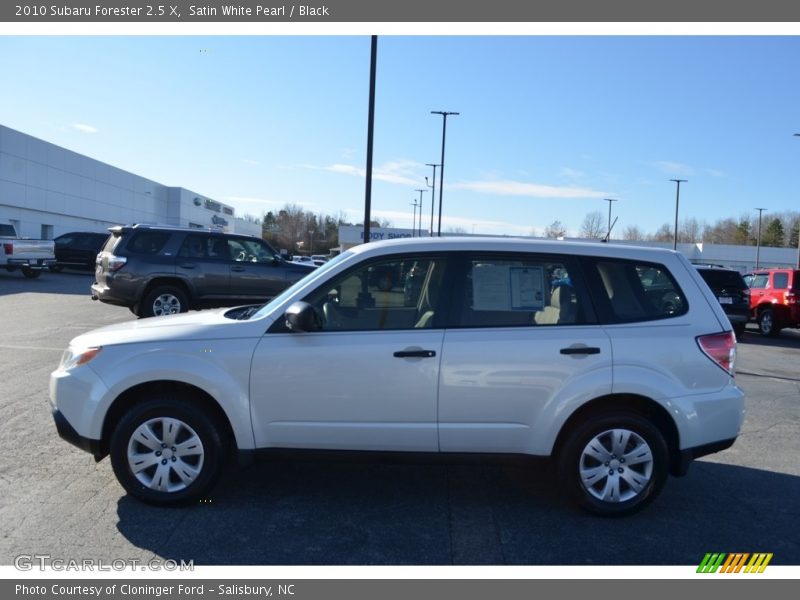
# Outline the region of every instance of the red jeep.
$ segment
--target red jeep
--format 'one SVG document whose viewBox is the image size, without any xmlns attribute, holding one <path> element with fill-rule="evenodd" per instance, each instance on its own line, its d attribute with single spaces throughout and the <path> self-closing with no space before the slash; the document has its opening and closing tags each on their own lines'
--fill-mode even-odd
<svg viewBox="0 0 800 600">
<path fill-rule="evenodd" d="M 756 271 L 743 276 L 750 289 L 750 299 L 751 315 L 757 322 L 762 334 L 768 336 L 776 336 L 783 327 L 800 327 L 800 305 L 797 300 L 800 295 L 800 270 L 787 269 L 765 269 Z"/>
</svg>

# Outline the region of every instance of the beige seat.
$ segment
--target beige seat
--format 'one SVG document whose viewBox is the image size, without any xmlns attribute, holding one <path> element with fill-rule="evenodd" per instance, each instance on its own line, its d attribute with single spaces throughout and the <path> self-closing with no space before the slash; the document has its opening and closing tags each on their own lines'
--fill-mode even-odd
<svg viewBox="0 0 800 600">
<path fill-rule="evenodd" d="M 558 286 L 552 290 L 550 301 L 550 305 L 544 307 L 544 309 L 535 313 L 534 318 L 535 323 L 539 325 L 547 325 L 575 323 L 577 310 L 576 301 L 574 290 L 571 286 Z"/>
</svg>

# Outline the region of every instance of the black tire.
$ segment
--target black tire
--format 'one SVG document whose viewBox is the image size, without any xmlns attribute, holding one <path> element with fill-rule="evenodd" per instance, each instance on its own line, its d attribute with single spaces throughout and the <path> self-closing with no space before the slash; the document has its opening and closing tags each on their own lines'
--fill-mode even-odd
<svg viewBox="0 0 800 600">
<path fill-rule="evenodd" d="M 778 335 L 781 329 L 779 324 L 776 319 L 776 316 L 773 310 L 768 308 L 763 310 L 759 315 L 758 320 L 759 331 L 760 331 L 762 335 L 769 337 L 774 337 Z"/>
<path fill-rule="evenodd" d="M 225 441 L 218 425 L 210 415 L 186 395 L 164 395 L 151 398 L 133 407 L 120 419 L 111 436 L 110 445 L 111 464 L 118 480 L 129 494 L 146 503 L 166 507 L 185 506 L 202 500 L 217 481 L 225 458 Z M 153 444 L 157 450 L 138 441 L 137 430 L 149 422 L 149 434 L 155 437 Z M 135 474 L 132 468 L 129 453 L 141 455 L 141 460 L 150 465 Z M 167 428 L 170 424 L 175 427 L 175 437 L 172 441 Z M 173 457 L 174 450 L 184 444 L 184 455 L 179 448 Z M 169 447 L 158 442 L 168 442 L 175 445 Z"/>
<path fill-rule="evenodd" d="M 738 323 L 740 324 L 733 325 L 733 330 L 736 337 L 737 341 L 741 341 L 742 337 L 744 334 L 746 328 L 746 324 L 742 323 Z"/>
<path fill-rule="evenodd" d="M 24 277 L 28 279 L 34 279 L 38 278 L 41 274 L 41 270 L 36 269 L 32 269 L 28 267 L 21 267 L 21 271 Z"/>
<path fill-rule="evenodd" d="M 173 314 L 187 312 L 189 309 L 188 299 L 185 292 L 179 287 L 171 285 L 161 285 L 153 288 L 147 292 L 139 305 L 138 316 L 145 317 L 160 316 L 166 314 Z"/>
<path fill-rule="evenodd" d="M 557 474 L 561 488 L 568 498 L 587 512 L 604 517 L 618 517 L 633 514 L 648 505 L 660 492 L 667 478 L 669 456 L 666 441 L 657 427 L 650 421 L 637 413 L 620 410 L 589 417 L 570 431 L 561 445 L 556 458 Z M 614 432 L 629 432 L 628 440 L 621 457 L 614 454 Z M 645 462 L 631 463 L 631 454 L 641 454 L 648 449 L 650 458 L 649 465 Z M 581 475 L 582 468 L 588 473 L 595 469 L 594 484 L 585 483 Z M 609 459 L 605 464 L 590 455 L 595 453 Z M 642 487 L 637 491 L 633 485 Z"/>
<path fill-rule="evenodd" d="M 62 271 L 64 267 L 60 265 L 56 264 L 57 265 L 51 265 L 48 269 L 52 272 L 58 273 Z"/>
</svg>

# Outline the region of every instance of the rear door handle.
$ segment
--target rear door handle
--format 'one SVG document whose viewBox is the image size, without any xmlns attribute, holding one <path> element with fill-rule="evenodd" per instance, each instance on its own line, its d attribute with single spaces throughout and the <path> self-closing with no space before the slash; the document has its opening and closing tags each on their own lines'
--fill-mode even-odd
<svg viewBox="0 0 800 600">
<path fill-rule="evenodd" d="M 185 263 L 180 265 L 181 268 L 189 269 L 193 269 L 197 266 L 193 263 Z"/>
<path fill-rule="evenodd" d="M 572 346 L 574 347 L 562 348 L 560 351 L 561 354 L 566 355 L 593 355 L 598 354 L 602 351 L 598 347 L 576 346 Z"/>
<path fill-rule="evenodd" d="M 241 266 L 235 266 L 231 267 L 231 270 L 235 272 L 241 272 L 245 271 L 245 267 Z"/>
<path fill-rule="evenodd" d="M 431 350 L 405 350 L 403 351 L 397 351 L 393 353 L 393 356 L 399 358 L 431 358 L 436 356 L 436 352 Z"/>
</svg>

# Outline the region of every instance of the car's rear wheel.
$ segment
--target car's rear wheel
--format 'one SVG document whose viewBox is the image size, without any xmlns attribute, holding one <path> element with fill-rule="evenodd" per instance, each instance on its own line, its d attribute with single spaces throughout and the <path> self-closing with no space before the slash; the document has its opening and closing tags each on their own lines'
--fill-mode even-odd
<svg viewBox="0 0 800 600">
<path fill-rule="evenodd" d="M 113 432 L 110 445 L 111 464 L 117 478 L 128 493 L 147 503 L 162 506 L 182 506 L 199 501 L 206 495 L 218 478 L 224 459 L 223 437 L 214 419 L 188 398 L 183 396 L 165 396 L 148 400 L 131 408 L 120 420 Z"/>
<path fill-rule="evenodd" d="M 588 418 L 570 431 L 562 444 L 557 457 L 557 470 L 559 481 L 566 495 L 586 511 L 602 516 L 624 516 L 639 511 L 652 501 L 662 489 L 668 473 L 668 452 L 665 440 L 658 428 L 645 418 L 633 412 L 619 411 Z"/>
<path fill-rule="evenodd" d="M 777 324 L 774 311 L 771 309 L 764 309 L 760 314 L 758 320 L 759 331 L 765 336 L 772 337 L 778 335 L 780 328 Z"/>
<path fill-rule="evenodd" d="M 153 288 L 147 293 L 140 304 L 139 316 L 143 317 L 160 316 L 187 312 L 189 308 L 188 304 L 188 300 L 183 290 L 175 286 L 167 285 L 161 285 Z"/>
</svg>

